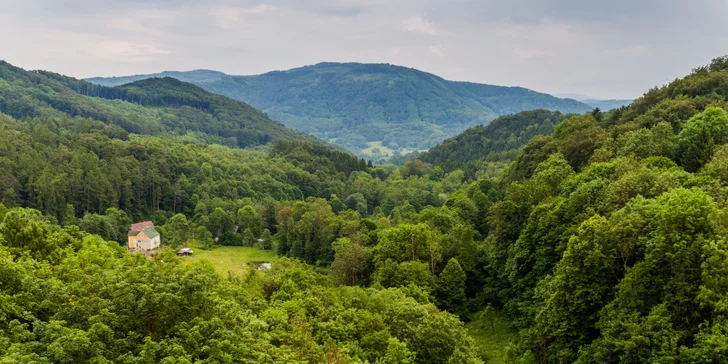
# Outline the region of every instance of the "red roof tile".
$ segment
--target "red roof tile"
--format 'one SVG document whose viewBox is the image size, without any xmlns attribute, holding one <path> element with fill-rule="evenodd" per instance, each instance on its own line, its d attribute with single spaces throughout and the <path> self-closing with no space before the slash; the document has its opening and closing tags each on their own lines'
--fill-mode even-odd
<svg viewBox="0 0 728 364">
<path fill-rule="evenodd" d="M 154 227 L 154 224 L 150 221 L 146 221 L 144 222 L 136 223 L 131 225 L 130 230 L 133 231 L 140 231 L 150 227 Z"/>
</svg>

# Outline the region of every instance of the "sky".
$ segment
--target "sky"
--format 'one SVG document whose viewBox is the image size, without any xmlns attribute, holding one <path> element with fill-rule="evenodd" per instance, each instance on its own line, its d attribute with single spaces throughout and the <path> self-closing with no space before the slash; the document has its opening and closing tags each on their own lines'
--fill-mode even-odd
<svg viewBox="0 0 728 364">
<path fill-rule="evenodd" d="M 601 98 L 637 98 L 651 87 L 663 85 L 728 52 L 728 31 L 724 19 L 728 18 L 728 0 L 479 0 L 430 1 L 426 0 L 344 0 L 340 1 L 272 0 L 265 1 L 197 0 L 0 0 L 0 58 L 25 69 L 42 69 L 80 78 L 152 73 L 167 70 L 213 69 L 236 75 L 256 74 L 324 62 L 364 62 L 389 63 L 416 68 L 453 80 L 526 87 L 551 94 L 581 94 Z"/>
</svg>

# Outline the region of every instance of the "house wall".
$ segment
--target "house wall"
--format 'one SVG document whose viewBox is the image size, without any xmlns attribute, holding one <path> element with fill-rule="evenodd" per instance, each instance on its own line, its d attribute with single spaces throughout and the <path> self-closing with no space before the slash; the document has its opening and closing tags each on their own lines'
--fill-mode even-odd
<svg viewBox="0 0 728 364">
<path fill-rule="evenodd" d="M 151 241 L 153 241 L 147 237 L 142 238 L 138 239 L 139 243 L 138 244 L 138 248 L 146 250 L 148 250 L 152 249 L 152 245 Z"/>
<path fill-rule="evenodd" d="M 150 250 L 155 249 L 159 247 L 161 243 L 161 239 L 160 235 L 150 239 L 145 233 L 140 233 L 136 236 L 132 236 L 128 237 L 129 241 L 127 246 L 131 249 L 137 249 Z"/>
<path fill-rule="evenodd" d="M 159 247 L 161 243 L 161 239 L 160 235 L 157 235 L 156 237 L 152 239 L 152 249 L 155 249 Z"/>
</svg>

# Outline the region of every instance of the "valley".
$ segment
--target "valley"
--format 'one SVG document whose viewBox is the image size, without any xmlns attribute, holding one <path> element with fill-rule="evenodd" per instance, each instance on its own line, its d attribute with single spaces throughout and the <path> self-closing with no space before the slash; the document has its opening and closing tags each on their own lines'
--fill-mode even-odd
<svg viewBox="0 0 728 364">
<path fill-rule="evenodd" d="M 405 363 L 414 364 L 557 363 L 727 363 L 728 241 L 728 55 L 705 64 L 627 104 L 607 110 L 521 88 L 447 81 L 432 74 L 387 64 L 329 63 L 254 76 L 229 76 L 212 70 L 84 81 L 46 70 L 32 71 L 0 61 L 0 363 Z M 261 262 L 272 263 L 268 269 L 255 268 Z"/>
</svg>

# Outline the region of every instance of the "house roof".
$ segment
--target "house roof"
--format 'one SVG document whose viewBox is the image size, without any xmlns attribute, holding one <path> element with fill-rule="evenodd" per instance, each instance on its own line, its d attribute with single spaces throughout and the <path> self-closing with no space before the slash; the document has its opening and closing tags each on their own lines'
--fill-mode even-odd
<svg viewBox="0 0 728 364">
<path fill-rule="evenodd" d="M 154 227 L 149 227 L 142 230 L 150 239 L 160 235 Z"/>
<path fill-rule="evenodd" d="M 143 232 L 145 234 L 150 238 L 153 238 L 161 234 L 153 227 L 149 227 L 139 231 L 135 231 L 133 230 L 128 232 L 128 236 L 136 236 Z"/>
<path fill-rule="evenodd" d="M 130 231 L 136 231 L 138 232 L 150 227 L 154 228 L 154 225 L 152 221 L 145 221 L 143 222 L 135 223 L 130 226 Z"/>
</svg>

